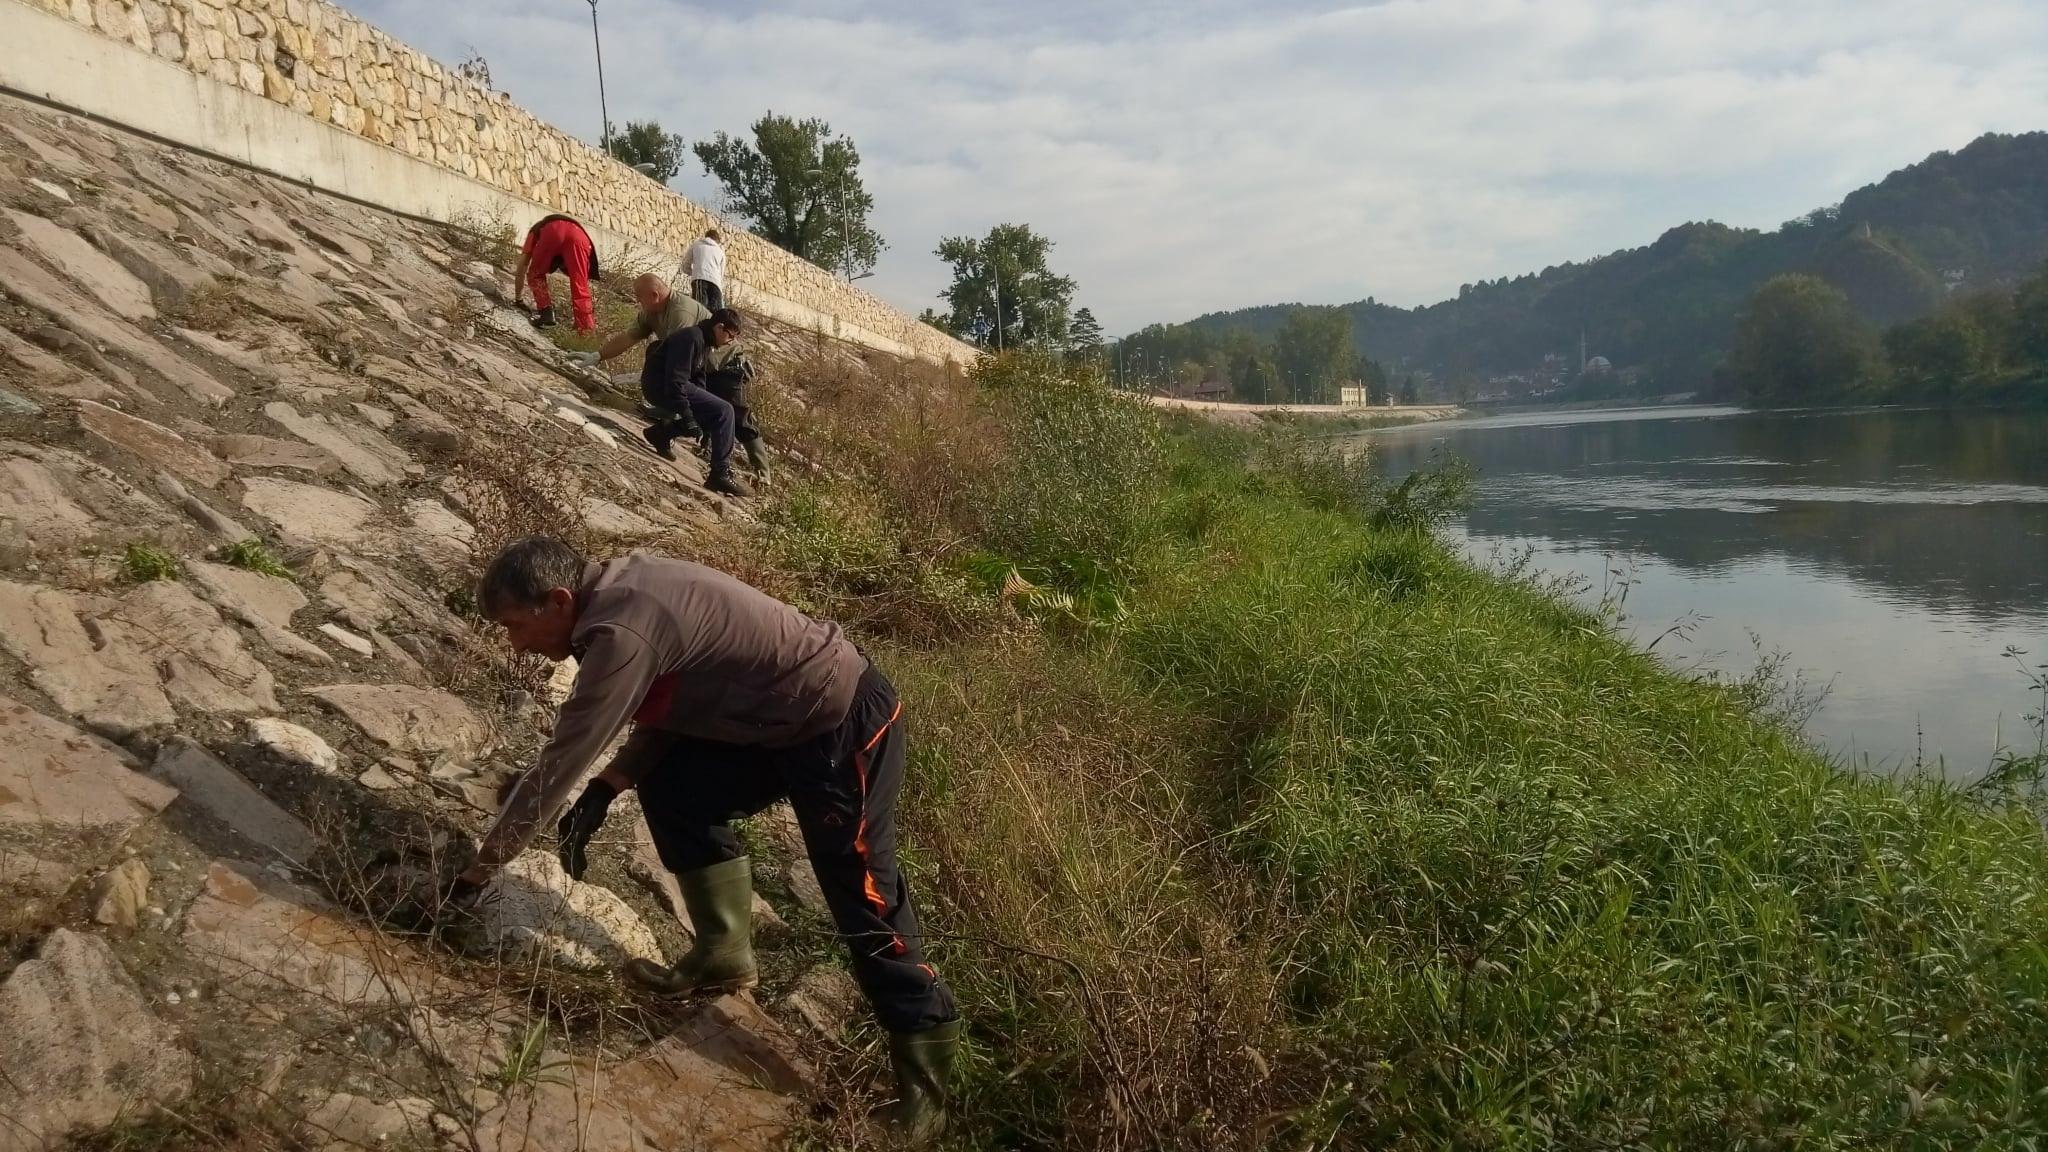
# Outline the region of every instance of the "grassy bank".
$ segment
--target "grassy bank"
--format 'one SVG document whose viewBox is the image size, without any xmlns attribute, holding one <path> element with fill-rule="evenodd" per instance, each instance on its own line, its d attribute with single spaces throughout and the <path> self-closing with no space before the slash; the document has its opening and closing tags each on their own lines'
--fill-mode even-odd
<svg viewBox="0 0 2048 1152">
<path fill-rule="evenodd" d="M 1426 531 L 1455 493 L 1456 477 L 1388 490 L 1356 462 L 1271 429 L 1261 434 L 1166 422 L 1042 366 L 1014 360 L 985 371 L 978 390 L 927 382 L 828 382 L 808 412 L 784 414 L 802 448 L 844 469 L 782 498 L 748 552 L 756 578 L 849 621 L 876 644 L 914 707 L 915 778 L 905 814 L 936 952 L 973 1012 L 972 1143 L 992 1147 L 2020 1146 L 2048 1124 L 2048 846 L 2026 802 L 1846 778 L 1769 721 L 1769 685 L 1694 681 L 1668 672 L 1541 588 L 1466 566 Z"/>
</svg>

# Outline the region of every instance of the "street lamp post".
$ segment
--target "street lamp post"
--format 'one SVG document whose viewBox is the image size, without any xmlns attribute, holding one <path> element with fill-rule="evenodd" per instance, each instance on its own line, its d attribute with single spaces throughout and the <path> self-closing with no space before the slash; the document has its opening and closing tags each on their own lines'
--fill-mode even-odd
<svg viewBox="0 0 2048 1152">
<path fill-rule="evenodd" d="M 601 40 L 599 36 L 597 10 L 598 0 L 587 0 L 591 10 L 593 29 L 593 40 L 595 51 L 600 94 L 601 116 L 601 136 L 605 152 L 610 156 L 608 108 L 606 104 L 602 66 Z"/>
<path fill-rule="evenodd" d="M 850 285 L 855 279 L 851 272 L 850 227 L 846 195 L 846 174 L 843 170 L 837 174 L 837 192 L 840 211 L 840 228 L 842 236 L 841 265 L 841 273 Z M 823 176 L 827 174 L 823 168 L 806 169 L 807 176 Z"/>
</svg>

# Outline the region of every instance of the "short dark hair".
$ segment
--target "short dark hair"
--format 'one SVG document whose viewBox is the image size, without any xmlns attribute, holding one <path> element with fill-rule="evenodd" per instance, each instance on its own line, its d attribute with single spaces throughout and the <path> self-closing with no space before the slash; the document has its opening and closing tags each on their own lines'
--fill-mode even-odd
<svg viewBox="0 0 2048 1152">
<path fill-rule="evenodd" d="M 743 317 L 739 311 L 731 307 L 723 307 L 712 313 L 710 318 L 713 323 L 727 328 L 736 333 L 743 329 Z"/>
<path fill-rule="evenodd" d="M 487 566 L 478 584 L 476 599 L 479 610 L 488 617 L 512 607 L 537 608 L 546 602 L 549 591 L 555 588 L 575 589 L 580 582 L 585 562 L 583 556 L 565 542 L 549 536 L 530 536 L 515 541 L 501 549 Z"/>
<path fill-rule="evenodd" d="M 708 239 L 715 241 L 720 240 L 719 232 L 715 229 L 708 229 L 704 235 Z"/>
</svg>

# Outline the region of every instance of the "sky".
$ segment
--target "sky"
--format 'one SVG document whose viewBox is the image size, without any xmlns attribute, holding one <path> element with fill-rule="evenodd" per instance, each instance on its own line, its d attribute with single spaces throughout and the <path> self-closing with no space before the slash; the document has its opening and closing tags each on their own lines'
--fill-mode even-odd
<svg viewBox="0 0 2048 1152">
<path fill-rule="evenodd" d="M 745 131 L 765 111 L 823 119 L 856 143 L 885 251 L 868 288 L 910 313 L 934 305 L 950 274 L 932 252 L 941 238 L 1022 222 L 1055 241 L 1051 262 L 1112 335 L 1207 312 L 1278 302 L 1427 304 L 1456 294 L 1459 286 L 1648 243 L 1675 223 L 1709 219 L 1766 230 L 1937 151 L 1958 149 L 1983 132 L 2048 130 L 2048 0 L 1540 0 L 1409 0 L 1347 5 L 1276 0 L 1055 0 L 997 5 L 970 0 L 597 0 L 611 122 L 652 119 L 692 140 Z M 595 144 L 601 120 L 587 0 L 341 0 L 344 7 L 448 64 L 480 51 L 498 87 L 540 117 Z M 672 186 L 709 207 L 723 207 L 716 186 L 693 159 Z"/>
</svg>

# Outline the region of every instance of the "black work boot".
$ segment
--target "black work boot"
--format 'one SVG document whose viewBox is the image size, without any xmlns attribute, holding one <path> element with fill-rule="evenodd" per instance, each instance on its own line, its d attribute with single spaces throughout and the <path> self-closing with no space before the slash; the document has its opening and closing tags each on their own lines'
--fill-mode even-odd
<svg viewBox="0 0 2048 1152">
<path fill-rule="evenodd" d="M 556 319 L 553 307 L 551 306 L 537 308 L 530 318 L 531 324 L 537 328 L 548 328 L 556 325 Z"/>
<path fill-rule="evenodd" d="M 671 446 L 676 434 L 674 421 L 662 421 L 650 425 L 642 431 L 643 438 L 648 442 L 656 454 L 664 459 L 673 461 L 677 458 Z"/>
<path fill-rule="evenodd" d="M 742 857 L 675 876 L 695 933 L 694 945 L 670 967 L 636 957 L 628 961 L 622 972 L 630 983 L 667 997 L 725 993 L 756 987 L 760 981 L 751 945 L 751 912 L 753 896 L 749 858 Z"/>
<path fill-rule="evenodd" d="M 742 442 L 750 466 L 756 474 L 757 482 L 765 487 L 771 483 L 771 477 L 769 459 L 765 445 L 756 437 Z"/>
<path fill-rule="evenodd" d="M 714 492 L 733 497 L 749 497 L 755 495 L 750 487 L 733 476 L 729 466 L 724 469 L 714 469 L 708 475 L 705 481 L 705 487 Z"/>
<path fill-rule="evenodd" d="M 917 1147 L 929 1144 L 942 1135 L 948 1122 L 949 1080 L 962 1026 L 957 1019 L 918 1033 L 890 1033 L 888 1047 L 895 1076 L 897 1099 L 876 1109 L 875 1115 L 905 1147 Z"/>
</svg>

